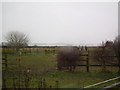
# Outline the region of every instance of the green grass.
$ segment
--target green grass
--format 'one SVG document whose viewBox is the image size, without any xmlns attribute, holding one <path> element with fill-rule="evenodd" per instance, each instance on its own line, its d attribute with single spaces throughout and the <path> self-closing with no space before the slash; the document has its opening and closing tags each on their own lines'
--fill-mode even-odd
<svg viewBox="0 0 120 90">
<path fill-rule="evenodd" d="M 20 60 L 21 68 L 28 68 L 35 69 L 38 70 L 36 69 L 47 68 L 51 68 L 56 67 L 56 59 L 55 61 L 56 55 L 49 55 L 41 54 L 37 54 L 35 55 L 24 55 L 20 57 Z M 19 62 L 18 58 L 19 60 L 19 57 L 17 56 L 13 56 L 9 55 L 8 58 L 8 67 L 11 69 L 18 68 Z"/>
<path fill-rule="evenodd" d="M 117 71 L 118 71 L 118 67 L 107 67 L 108 73 L 104 73 L 100 71 L 102 71 L 102 68 L 100 67 L 90 67 L 90 72 L 86 72 L 86 67 L 77 67 L 75 71 L 74 72 L 64 71 L 58 71 L 55 69 L 57 65 L 56 59 L 57 55 L 55 54 L 49 54 L 45 55 L 44 50 L 45 49 L 40 49 L 38 54 L 37 52 L 36 54 L 36 50 L 32 50 L 32 53 L 26 54 L 24 54 L 20 57 L 13 55 L 8 55 L 8 68 L 7 72 L 11 72 L 7 74 L 5 74 L 6 82 L 8 88 L 13 87 L 12 83 L 13 83 L 12 77 L 13 79 L 12 72 L 18 72 L 21 68 L 21 71 L 23 71 L 29 68 L 31 69 L 31 74 L 28 75 L 31 77 L 30 86 L 32 88 L 37 88 L 38 86 L 38 80 L 40 80 L 40 78 L 45 78 L 47 83 L 47 87 L 50 87 L 48 86 L 52 85 L 52 87 L 56 87 L 56 81 L 59 81 L 59 88 L 78 88 L 83 87 L 100 82 L 118 76 Z M 90 64 L 95 64 L 98 62 L 96 62 L 92 59 L 90 59 Z M 16 74 L 15 77 L 17 78 L 16 81 L 18 81 L 18 74 Z M 20 62 L 20 69 L 19 67 L 19 58 L 21 58 Z M 21 81 L 23 77 L 24 79 L 24 75 L 21 75 Z M 86 64 L 85 62 L 81 62 L 79 63 Z M 92 49 L 91 50 L 92 52 Z M 4 68 L 3 69 L 4 71 Z"/>
<path fill-rule="evenodd" d="M 33 78 L 31 79 L 30 83 L 30 87 L 33 88 L 37 88 L 38 86 L 37 87 L 38 83 L 38 80 L 41 78 L 45 78 L 47 83 L 47 87 L 49 87 L 51 85 L 55 88 L 56 83 L 54 82 L 59 81 L 59 88 L 78 88 L 87 86 L 93 84 L 109 79 L 115 77 L 119 75 L 116 73 L 109 73 L 93 72 L 95 73 L 91 72 L 92 73 L 84 72 L 78 72 L 80 71 L 72 72 L 58 71 L 54 71 L 52 72 L 48 72 L 43 75 L 39 74 L 35 75 L 36 74 L 32 74 L 29 76 Z M 8 77 L 7 82 L 7 86 L 8 88 L 12 87 L 12 76 L 10 76 L 10 74 L 5 77 Z M 17 74 L 16 77 L 18 78 Z"/>
</svg>

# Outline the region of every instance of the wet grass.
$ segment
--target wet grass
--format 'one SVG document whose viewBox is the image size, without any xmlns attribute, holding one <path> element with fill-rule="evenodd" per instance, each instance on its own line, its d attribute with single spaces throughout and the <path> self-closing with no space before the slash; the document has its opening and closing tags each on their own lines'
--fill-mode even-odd
<svg viewBox="0 0 120 90">
<path fill-rule="evenodd" d="M 47 87 L 49 87 L 51 85 L 54 89 L 56 86 L 55 87 L 56 83 L 54 82 L 59 81 L 59 88 L 79 88 L 87 86 L 93 84 L 106 80 L 113 78 L 119 75 L 116 73 L 110 73 L 94 72 L 89 72 L 91 73 L 86 72 L 82 72 L 78 71 L 74 72 L 60 71 L 54 71 L 52 72 L 47 72 L 43 74 L 29 74 L 30 78 L 31 76 L 30 87 L 33 88 L 37 88 L 38 86 L 38 80 L 42 79 L 40 78 L 44 78 L 46 79 Z M 7 87 L 10 87 L 8 88 L 12 87 L 12 74 L 8 74 L 6 75 L 7 81 Z M 16 79 L 17 77 L 16 81 L 18 81 L 18 75 L 16 75 Z M 22 81 L 22 77 L 23 77 L 21 74 L 21 79 Z"/>
<path fill-rule="evenodd" d="M 59 81 L 59 83 L 58 87 L 61 88 L 79 88 L 83 87 L 100 82 L 111 78 L 117 77 L 118 75 L 117 70 L 118 72 L 118 67 L 107 67 L 108 72 L 104 73 L 105 72 L 100 72 L 102 71 L 102 67 L 90 67 L 90 72 L 86 72 L 86 67 L 77 67 L 75 71 L 73 72 L 65 71 L 57 71 L 56 68 L 57 64 L 56 59 L 57 55 L 55 54 L 45 54 L 44 49 L 40 49 L 38 54 L 35 49 L 33 52 L 25 55 L 24 53 L 22 56 L 8 55 L 8 68 L 7 72 L 10 72 L 7 74 L 5 74 L 6 82 L 8 88 L 14 87 L 13 86 L 13 74 L 11 73 L 15 73 L 16 81 L 17 83 L 18 81 L 19 75 L 18 73 L 20 69 L 22 72 L 29 68 L 31 69 L 31 71 L 29 75 L 31 77 L 30 84 L 29 88 L 38 88 L 38 82 L 42 77 L 42 79 L 45 78 L 47 85 L 48 88 L 51 85 L 54 89 L 56 86 L 56 81 Z M 24 76 L 22 73 L 20 77 L 21 81 L 24 77 Z M 90 62 L 95 63 L 97 63 L 93 61 L 92 60 L 92 58 Z M 20 61 L 19 63 L 19 59 L 20 57 Z M 20 66 L 19 68 L 19 64 L 20 62 Z M 4 72 L 4 67 L 3 70 Z"/>
</svg>

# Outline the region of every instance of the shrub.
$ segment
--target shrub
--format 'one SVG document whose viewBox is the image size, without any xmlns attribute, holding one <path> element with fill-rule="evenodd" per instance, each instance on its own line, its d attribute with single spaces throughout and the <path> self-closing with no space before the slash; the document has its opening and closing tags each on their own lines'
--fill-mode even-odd
<svg viewBox="0 0 120 90">
<path fill-rule="evenodd" d="M 60 48 L 60 52 L 58 53 L 57 60 L 57 65 L 59 70 L 61 70 L 65 68 L 69 70 L 70 71 L 75 70 L 76 64 L 77 66 L 77 62 L 79 59 L 79 49 L 76 47 L 71 47 L 65 46 L 67 47 Z"/>
</svg>

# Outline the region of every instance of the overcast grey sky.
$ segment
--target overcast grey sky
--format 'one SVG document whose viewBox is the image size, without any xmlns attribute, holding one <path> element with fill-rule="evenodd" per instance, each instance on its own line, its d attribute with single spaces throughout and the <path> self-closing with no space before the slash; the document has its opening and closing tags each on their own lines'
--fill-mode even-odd
<svg viewBox="0 0 120 90">
<path fill-rule="evenodd" d="M 16 30 L 19 31 L 26 33 L 30 38 L 30 42 L 33 43 L 49 43 L 47 44 L 54 43 L 62 43 L 78 45 L 82 44 L 83 45 L 97 45 L 104 41 L 108 40 L 112 40 L 117 36 L 118 32 L 118 3 L 116 2 L 4 2 L 2 5 L 2 21 L 3 31 L 2 33 L 3 37 L 3 41 L 5 41 L 4 36 L 10 31 Z"/>
</svg>

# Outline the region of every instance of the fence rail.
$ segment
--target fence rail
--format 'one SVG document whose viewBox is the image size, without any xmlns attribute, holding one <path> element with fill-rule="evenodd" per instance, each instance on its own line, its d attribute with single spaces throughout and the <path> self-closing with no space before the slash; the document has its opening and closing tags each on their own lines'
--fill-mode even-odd
<svg viewBox="0 0 120 90">
<path fill-rule="evenodd" d="M 94 64 L 96 65 L 88 65 L 91 66 L 104 66 L 102 65 Z M 104 65 L 107 66 L 116 66 L 116 67 L 120 65 L 115 65 L 117 64 L 113 65 Z M 87 66 L 85 65 L 76 65 L 79 66 Z"/>
<path fill-rule="evenodd" d="M 99 90 L 104 90 L 112 88 L 118 85 L 120 85 L 120 82 L 116 83 L 115 83 L 109 86 L 105 87 Z"/>
<path fill-rule="evenodd" d="M 91 87 L 99 85 L 105 83 L 109 82 L 113 80 L 119 79 L 120 77 L 120 76 L 113 78 L 105 81 L 94 84 L 93 84 L 82 88 L 91 88 Z M 105 87 L 103 88 L 111 88 L 113 86 L 120 84 L 120 82 L 117 84 L 115 84 L 111 86 Z"/>
</svg>

